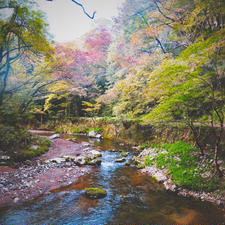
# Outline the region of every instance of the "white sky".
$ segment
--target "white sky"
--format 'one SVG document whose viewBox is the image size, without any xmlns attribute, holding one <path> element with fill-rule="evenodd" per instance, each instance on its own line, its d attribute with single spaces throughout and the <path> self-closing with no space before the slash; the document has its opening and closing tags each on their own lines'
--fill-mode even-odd
<svg viewBox="0 0 225 225">
<path fill-rule="evenodd" d="M 58 42 L 63 42 L 67 41 L 74 40 L 90 30 L 95 27 L 95 20 L 103 17 L 109 19 L 113 16 L 117 16 L 118 8 L 125 0 L 76 0 L 80 3 L 83 4 L 87 12 L 91 15 L 95 10 L 96 12 L 95 19 L 93 20 L 89 19 L 83 12 L 82 8 L 74 3 L 70 0 L 55 0 L 51 1 L 43 0 L 34 0 L 40 5 L 40 9 L 46 13 L 48 21 L 50 28 L 49 32 L 54 35 L 54 40 Z"/>
</svg>

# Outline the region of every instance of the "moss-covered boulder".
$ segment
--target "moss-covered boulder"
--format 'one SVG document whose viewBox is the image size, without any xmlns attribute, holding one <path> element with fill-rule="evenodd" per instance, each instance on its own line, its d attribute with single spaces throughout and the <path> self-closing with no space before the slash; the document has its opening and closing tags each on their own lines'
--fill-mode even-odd
<svg viewBox="0 0 225 225">
<path fill-rule="evenodd" d="M 95 199 L 104 198 L 107 194 L 106 190 L 99 188 L 94 187 L 90 187 L 85 189 L 85 194 L 87 197 Z"/>
</svg>

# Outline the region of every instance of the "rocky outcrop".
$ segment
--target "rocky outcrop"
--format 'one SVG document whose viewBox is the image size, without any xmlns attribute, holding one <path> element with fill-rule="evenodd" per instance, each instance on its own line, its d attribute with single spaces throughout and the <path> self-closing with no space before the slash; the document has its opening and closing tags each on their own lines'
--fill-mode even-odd
<svg viewBox="0 0 225 225">
<path fill-rule="evenodd" d="M 84 150 L 85 154 L 84 155 L 76 156 L 63 155 L 60 157 L 55 157 L 51 159 L 49 159 L 43 162 L 47 163 L 56 163 L 61 164 L 59 163 L 69 162 L 73 164 L 78 166 L 89 165 L 99 165 L 101 164 L 101 160 L 99 157 L 103 156 L 102 155 L 99 151 L 87 148 L 85 149 Z"/>
</svg>

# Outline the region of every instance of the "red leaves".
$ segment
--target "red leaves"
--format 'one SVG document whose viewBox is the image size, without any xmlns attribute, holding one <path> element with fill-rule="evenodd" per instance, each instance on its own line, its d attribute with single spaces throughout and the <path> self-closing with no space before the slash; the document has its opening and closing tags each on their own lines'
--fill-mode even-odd
<svg viewBox="0 0 225 225">
<path fill-rule="evenodd" d="M 88 34 L 86 38 L 85 43 L 88 49 L 98 52 L 101 52 L 106 53 L 107 50 L 111 42 L 111 36 L 109 32 L 104 28 L 100 28 L 99 30 L 98 28 Z"/>
</svg>

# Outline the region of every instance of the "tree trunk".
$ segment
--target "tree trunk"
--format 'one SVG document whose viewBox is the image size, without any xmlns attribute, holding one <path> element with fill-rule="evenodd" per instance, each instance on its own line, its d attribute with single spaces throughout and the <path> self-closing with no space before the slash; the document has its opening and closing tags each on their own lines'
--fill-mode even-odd
<svg viewBox="0 0 225 225">
<path fill-rule="evenodd" d="M 204 155 L 204 151 L 202 145 L 200 143 L 199 138 L 200 134 L 198 134 L 198 132 L 194 126 L 193 122 L 189 122 L 188 125 L 191 129 L 193 133 L 196 144 L 199 149 L 200 149 L 202 157 Z"/>
<path fill-rule="evenodd" d="M 220 169 L 218 163 L 218 155 L 220 148 L 221 139 L 224 131 L 223 122 L 223 121 L 222 117 L 218 117 L 220 118 L 220 127 L 219 136 L 217 138 L 215 147 L 214 156 L 214 161 L 215 171 L 218 176 L 221 177 L 223 176 L 223 172 Z M 218 113 L 217 115 L 219 115 Z"/>
<path fill-rule="evenodd" d="M 5 73 L 3 75 L 3 83 L 1 84 L 2 86 L 0 92 L 0 106 L 1 106 L 3 102 L 3 98 L 7 84 L 7 81 L 10 68 L 10 63 L 8 62 L 7 64 Z"/>
<path fill-rule="evenodd" d="M 214 158 L 214 163 L 216 175 L 217 173 L 219 177 L 223 177 L 223 173 L 220 169 L 218 163 L 218 159 L 219 147 L 218 142 L 215 147 Z"/>
</svg>

